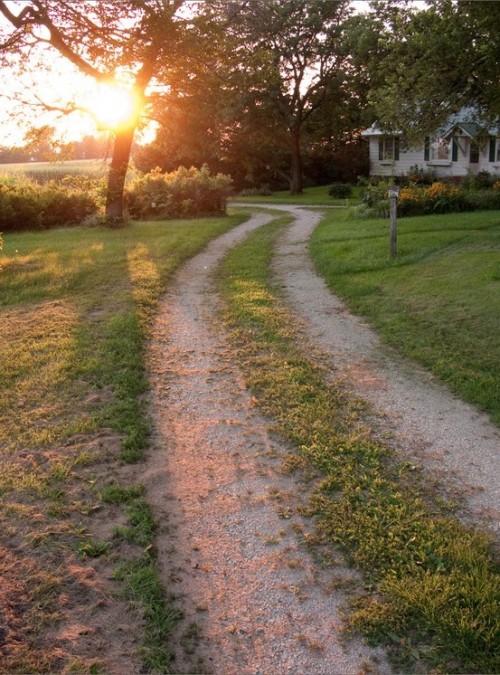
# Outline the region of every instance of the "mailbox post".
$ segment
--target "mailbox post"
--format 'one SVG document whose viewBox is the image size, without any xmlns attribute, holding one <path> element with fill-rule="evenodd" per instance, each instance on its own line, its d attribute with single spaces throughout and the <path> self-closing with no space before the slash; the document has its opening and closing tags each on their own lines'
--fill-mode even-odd
<svg viewBox="0 0 500 675">
<path fill-rule="evenodd" d="M 388 189 L 390 221 L 390 258 L 392 259 L 396 256 L 397 248 L 397 201 L 399 194 L 399 187 L 396 185 L 391 185 Z"/>
</svg>

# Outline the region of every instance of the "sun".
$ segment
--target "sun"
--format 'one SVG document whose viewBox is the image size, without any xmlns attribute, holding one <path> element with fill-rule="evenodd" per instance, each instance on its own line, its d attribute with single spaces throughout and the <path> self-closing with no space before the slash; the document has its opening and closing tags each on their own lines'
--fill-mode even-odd
<svg viewBox="0 0 500 675">
<path fill-rule="evenodd" d="M 137 117 L 138 111 L 138 103 L 132 92 L 119 85 L 113 84 L 99 84 L 95 93 L 89 99 L 86 103 L 86 106 L 96 121 L 98 127 L 102 129 L 115 130 L 133 124 Z"/>
</svg>

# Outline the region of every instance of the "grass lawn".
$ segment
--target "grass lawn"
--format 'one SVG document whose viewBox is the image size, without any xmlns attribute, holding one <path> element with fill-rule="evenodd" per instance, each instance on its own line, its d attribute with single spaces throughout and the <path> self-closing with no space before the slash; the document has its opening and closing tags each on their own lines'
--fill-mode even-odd
<svg viewBox="0 0 500 675">
<path fill-rule="evenodd" d="M 272 195 L 263 197 L 259 196 L 246 197 L 234 196 L 234 201 L 249 203 L 274 203 L 295 204 L 309 206 L 321 206 L 325 205 L 334 206 L 340 206 L 353 205 L 359 202 L 361 188 L 357 187 L 353 187 L 353 196 L 347 200 L 345 199 L 334 199 L 328 195 L 329 186 L 305 188 L 302 195 L 292 196 L 288 190 L 273 193 Z"/>
<path fill-rule="evenodd" d="M 500 211 L 405 218 L 398 219 L 398 254 L 394 262 L 388 259 L 388 222 L 380 219 L 374 220 L 351 219 L 344 213 L 328 213 L 313 235 L 310 248 L 317 268 L 333 291 L 343 298 L 355 313 L 366 316 L 385 341 L 424 365 L 461 397 L 488 412 L 496 423 L 500 423 Z"/>
<path fill-rule="evenodd" d="M 140 486 L 121 481 L 122 467 L 141 459 L 149 434 L 144 395 L 147 387 L 144 359 L 148 329 L 163 288 L 178 265 L 201 249 L 208 240 L 238 223 L 239 217 L 179 221 L 136 223 L 120 230 L 74 228 L 35 233 L 6 234 L 0 258 L 0 572 L 0 607 L 10 607 L 6 620 L 8 655 L 2 656 L 5 672 L 51 672 L 63 668 L 83 672 L 101 672 L 97 652 L 93 661 L 74 661 L 61 642 L 45 635 L 66 618 L 65 596 L 96 613 L 92 588 L 80 583 L 81 570 L 98 557 L 104 576 L 118 575 L 136 607 L 144 603 L 144 664 L 148 671 L 168 672 L 169 657 L 166 637 L 176 611 L 167 606 L 155 575 L 153 537 L 154 525 Z"/>
<path fill-rule="evenodd" d="M 318 543 L 340 545 L 351 561 L 363 574 L 363 588 L 351 589 L 353 604 L 349 622 L 374 640 L 383 642 L 394 662 L 395 672 L 424 672 L 499 673 L 499 574 L 487 538 L 454 520 L 448 506 L 433 494 L 426 476 L 408 462 L 397 463 L 390 448 L 372 437 L 358 402 L 346 398 L 335 386 L 327 385 L 324 372 L 306 359 L 294 330 L 294 322 L 283 303 L 282 290 L 274 284 L 270 264 L 280 221 L 260 229 L 228 253 L 221 268 L 220 281 L 226 303 L 225 316 L 243 372 L 257 404 L 296 449 L 284 461 L 284 469 L 307 472 L 311 464 L 321 476 L 311 489 L 310 512 L 318 523 Z M 316 235 L 315 249 L 328 250 L 323 263 L 340 247 L 352 248 L 352 261 L 346 253 L 349 279 L 357 279 L 354 260 L 362 277 L 366 268 L 393 273 L 384 260 L 385 243 L 376 255 L 356 250 L 384 238 L 381 223 L 344 223 L 345 229 L 329 219 Z M 435 235 L 435 222 L 427 220 L 435 239 L 442 242 L 435 255 L 441 256 L 447 239 L 449 249 L 463 246 L 450 221 L 437 220 L 449 234 Z M 473 250 L 490 249 L 494 223 L 484 221 Z M 408 231 L 435 241 L 420 220 L 408 225 Z M 427 261 L 436 253 L 436 246 L 428 244 Z M 349 232 L 357 238 L 351 243 Z"/>
</svg>

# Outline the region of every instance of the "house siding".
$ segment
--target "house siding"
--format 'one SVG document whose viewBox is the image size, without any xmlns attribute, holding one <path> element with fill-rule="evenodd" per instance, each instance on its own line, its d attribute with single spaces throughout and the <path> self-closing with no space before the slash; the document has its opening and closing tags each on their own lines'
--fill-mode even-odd
<svg viewBox="0 0 500 675">
<path fill-rule="evenodd" d="M 491 146 L 491 137 L 495 142 L 497 148 L 500 141 L 497 130 L 490 130 L 490 138 L 482 137 L 478 155 L 476 154 L 477 162 L 471 162 L 471 146 L 477 133 L 474 134 L 476 125 L 456 122 L 457 128 L 455 134 L 452 128 L 448 137 L 452 143 L 449 160 L 427 160 L 424 146 L 417 149 L 405 150 L 400 147 L 398 158 L 393 160 L 380 160 L 379 142 L 384 136 L 375 124 L 363 134 L 369 141 L 370 175 L 379 176 L 392 176 L 405 175 L 414 167 L 424 170 L 431 170 L 441 177 L 463 177 L 483 171 L 500 176 L 500 162 L 494 159 Z M 395 134 L 396 139 L 399 134 Z"/>
</svg>

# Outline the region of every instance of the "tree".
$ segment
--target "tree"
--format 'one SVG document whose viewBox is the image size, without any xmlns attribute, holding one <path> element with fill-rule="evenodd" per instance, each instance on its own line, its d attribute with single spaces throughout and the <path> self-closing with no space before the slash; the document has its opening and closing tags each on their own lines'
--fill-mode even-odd
<svg viewBox="0 0 500 675">
<path fill-rule="evenodd" d="M 7 21 L 0 28 L 0 53 L 3 65 L 15 62 L 21 54 L 28 59 L 38 55 L 46 64 L 55 50 L 83 74 L 103 83 L 125 80 L 136 100 L 136 112 L 127 123 L 116 129 L 108 182 L 106 209 L 106 218 L 118 224 L 123 223 L 123 191 L 134 133 L 139 123 L 140 114 L 146 106 L 148 85 L 154 82 L 157 73 L 178 59 L 183 32 L 189 22 L 185 16 L 181 18 L 179 11 L 186 0 L 100 0 L 96 2 L 92 0 L 27 0 L 19 4 L 0 0 L 0 12 Z M 62 113 L 66 114 L 85 106 L 84 102 L 68 101 Z"/>
<path fill-rule="evenodd" d="M 323 103 L 329 89 L 342 79 L 349 66 L 349 53 L 345 48 L 343 25 L 349 14 L 349 2 L 325 0 L 254 0 L 247 2 L 222 2 L 217 5 L 227 12 L 239 10 L 227 31 L 232 43 L 233 77 L 228 79 L 228 86 L 245 94 L 241 98 L 238 118 L 244 128 L 245 122 L 253 117 L 262 121 L 262 130 L 268 129 L 273 139 L 287 138 L 291 160 L 290 175 L 290 188 L 293 195 L 302 192 L 302 162 L 301 143 L 306 121 Z"/>
<path fill-rule="evenodd" d="M 465 0 L 431 0 L 425 9 L 403 2 L 374 2 L 375 14 L 381 28 L 381 41 L 370 94 L 379 122 L 385 129 L 403 131 L 409 144 L 420 142 L 426 134 L 444 124 L 451 114 L 469 107 L 478 121 L 496 124 L 500 115 L 500 42 L 498 38 L 498 27 L 500 23 L 500 3 Z"/>
</svg>

